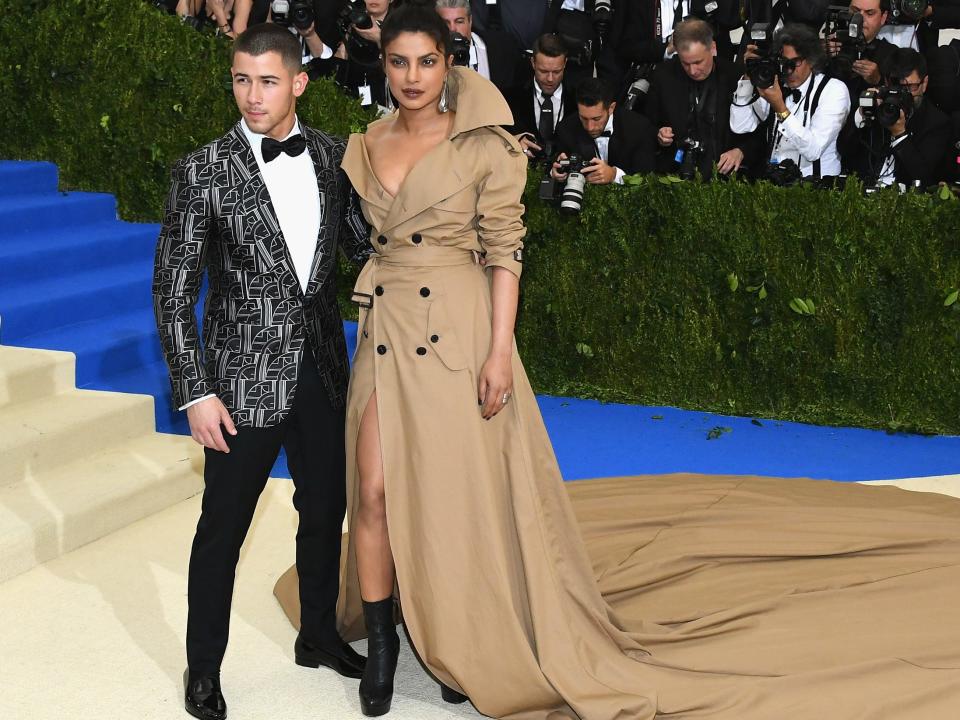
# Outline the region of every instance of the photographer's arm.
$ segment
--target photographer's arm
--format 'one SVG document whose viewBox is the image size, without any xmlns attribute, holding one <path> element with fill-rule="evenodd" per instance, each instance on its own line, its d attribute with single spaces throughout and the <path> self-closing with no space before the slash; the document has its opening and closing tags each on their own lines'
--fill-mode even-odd
<svg viewBox="0 0 960 720">
<path fill-rule="evenodd" d="M 246 30 L 249 25 L 250 14 L 252 10 L 253 0 L 236 0 L 234 5 L 233 28 L 234 32 L 238 35 Z"/>
<path fill-rule="evenodd" d="M 770 110 L 770 104 L 762 98 L 758 98 L 752 103 L 750 99 L 754 97 L 754 87 L 748 78 L 741 78 L 738 84 L 734 99 L 730 109 L 730 128 L 732 132 L 739 134 L 751 133 L 768 117 Z"/>
</svg>

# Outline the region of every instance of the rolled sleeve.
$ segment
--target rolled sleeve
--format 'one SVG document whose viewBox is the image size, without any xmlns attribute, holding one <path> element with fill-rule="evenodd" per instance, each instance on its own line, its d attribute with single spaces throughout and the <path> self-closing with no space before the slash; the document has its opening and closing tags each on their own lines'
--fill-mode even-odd
<svg viewBox="0 0 960 720">
<path fill-rule="evenodd" d="M 523 239 L 526 233 L 522 218 L 525 209 L 521 201 L 526 182 L 527 161 L 516 143 L 497 135 L 488 144 L 486 155 L 489 163 L 486 175 L 480 184 L 477 208 L 477 219 L 480 244 L 485 252 L 486 268 L 503 267 L 519 277 L 522 273 L 523 251 Z"/>
</svg>

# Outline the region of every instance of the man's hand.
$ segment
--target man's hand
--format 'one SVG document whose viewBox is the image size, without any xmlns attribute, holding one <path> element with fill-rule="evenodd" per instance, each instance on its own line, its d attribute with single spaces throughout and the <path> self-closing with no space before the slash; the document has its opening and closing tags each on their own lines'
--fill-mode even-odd
<svg viewBox="0 0 960 720">
<path fill-rule="evenodd" d="M 659 129 L 657 137 L 658 144 L 663 147 L 667 147 L 673 144 L 675 137 L 673 127 L 666 126 Z"/>
<path fill-rule="evenodd" d="M 372 27 L 367 29 L 362 29 L 355 26 L 356 25 L 351 26 L 353 32 L 358 36 L 364 39 L 376 43 L 379 47 L 381 39 L 381 30 L 380 25 L 374 21 Z"/>
<path fill-rule="evenodd" d="M 839 55 L 842 49 L 842 44 L 836 37 L 836 35 L 833 35 L 828 38 L 823 38 L 823 46 L 826 53 L 831 58 Z"/>
<path fill-rule="evenodd" d="M 525 133 L 518 136 L 518 141 L 524 154 L 531 158 L 535 156 L 538 153 L 542 151 L 542 147 L 534 142 L 533 136 L 528 133 Z"/>
<path fill-rule="evenodd" d="M 761 97 L 769 103 L 774 113 L 779 113 L 787 110 L 778 76 L 771 87 L 763 89 L 758 88 L 757 91 Z"/>
<path fill-rule="evenodd" d="M 743 58 L 745 62 L 752 59 L 759 59 L 758 46 L 754 44 L 750 44 L 746 47 Z"/>
<path fill-rule="evenodd" d="M 560 170 L 561 166 L 559 161 L 566 160 L 568 156 L 566 153 L 560 153 L 557 158 L 557 161 L 554 162 L 551 169 L 551 177 L 559 181 L 565 181 L 567 177 L 567 173 L 561 173 Z"/>
<path fill-rule="evenodd" d="M 903 110 L 900 110 L 899 116 L 896 122 L 887 128 L 893 138 L 904 134 L 906 131 L 906 118 Z"/>
<path fill-rule="evenodd" d="M 878 85 L 882 80 L 878 64 L 869 60 L 861 59 L 854 62 L 852 66 L 853 71 L 864 79 L 869 85 Z"/>
<path fill-rule="evenodd" d="M 724 175 L 727 175 L 739 169 L 744 159 L 744 153 L 738 148 L 734 148 L 720 155 L 717 165 L 718 172 Z"/>
<path fill-rule="evenodd" d="M 339 59 L 347 60 L 347 51 L 344 43 L 342 41 L 338 47 L 333 56 Z"/>
<path fill-rule="evenodd" d="M 599 158 L 594 158 L 582 171 L 588 182 L 592 184 L 603 185 L 613 183 L 616 177 L 616 169 L 611 166 Z"/>
<path fill-rule="evenodd" d="M 226 453 L 230 452 L 221 430 L 221 423 L 230 435 L 236 435 L 237 431 L 228 411 L 219 398 L 211 397 L 196 403 L 187 408 L 187 416 L 191 431 L 192 438 L 199 444 L 208 448 Z"/>
</svg>

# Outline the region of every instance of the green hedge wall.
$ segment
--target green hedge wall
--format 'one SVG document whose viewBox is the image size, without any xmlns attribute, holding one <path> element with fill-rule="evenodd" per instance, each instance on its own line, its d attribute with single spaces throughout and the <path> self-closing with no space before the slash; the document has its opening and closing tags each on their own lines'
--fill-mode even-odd
<svg viewBox="0 0 960 720">
<path fill-rule="evenodd" d="M 583 215 L 567 219 L 536 200 L 536 178 L 532 176 L 527 195 L 528 243 L 517 341 L 538 391 L 795 420 L 930 432 L 960 433 L 960 306 L 954 290 L 960 286 L 960 202 L 930 196 L 887 192 L 865 198 L 854 184 L 841 193 L 728 182 L 708 185 L 642 177 L 629 187 L 589 189 Z M 223 39 L 195 32 L 137 0 L 41 0 L 25 3 L 0 0 L 0 87 L 10 109 L 0 136 L 0 157 L 47 159 L 59 163 L 64 187 L 114 192 L 125 218 L 157 221 L 166 192 L 171 162 L 224 131 L 237 118 L 228 83 L 228 45 Z M 309 88 L 299 113 L 310 124 L 340 135 L 363 128 L 370 117 L 326 81 Z"/>
</svg>

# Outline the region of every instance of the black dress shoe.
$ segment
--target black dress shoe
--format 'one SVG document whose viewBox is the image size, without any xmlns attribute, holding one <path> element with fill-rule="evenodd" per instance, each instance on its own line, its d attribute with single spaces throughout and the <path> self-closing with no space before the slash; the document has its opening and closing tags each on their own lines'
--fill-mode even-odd
<svg viewBox="0 0 960 720">
<path fill-rule="evenodd" d="M 222 693 L 218 674 L 192 674 L 188 669 L 184 671 L 185 710 L 192 716 L 201 720 L 224 720 L 227 716 L 227 707 Z"/>
<path fill-rule="evenodd" d="M 365 622 L 368 635 L 368 657 L 366 667 L 359 688 L 359 698 L 363 715 L 370 717 L 387 714 L 391 707 L 400 643 L 394 618 L 394 604 L 392 596 L 376 602 L 362 602 Z"/>
<path fill-rule="evenodd" d="M 465 702 L 469 699 L 466 695 L 460 693 L 445 685 L 441 684 L 441 696 L 444 701 L 451 704 L 461 704 Z"/>
<path fill-rule="evenodd" d="M 326 646 L 314 645 L 305 640 L 302 635 L 298 635 L 294 646 L 296 664 L 306 667 L 317 668 L 322 665 L 332 669 L 344 677 L 359 679 L 363 676 L 366 659 L 355 651 L 347 644 L 339 639 L 336 645 Z"/>
</svg>

